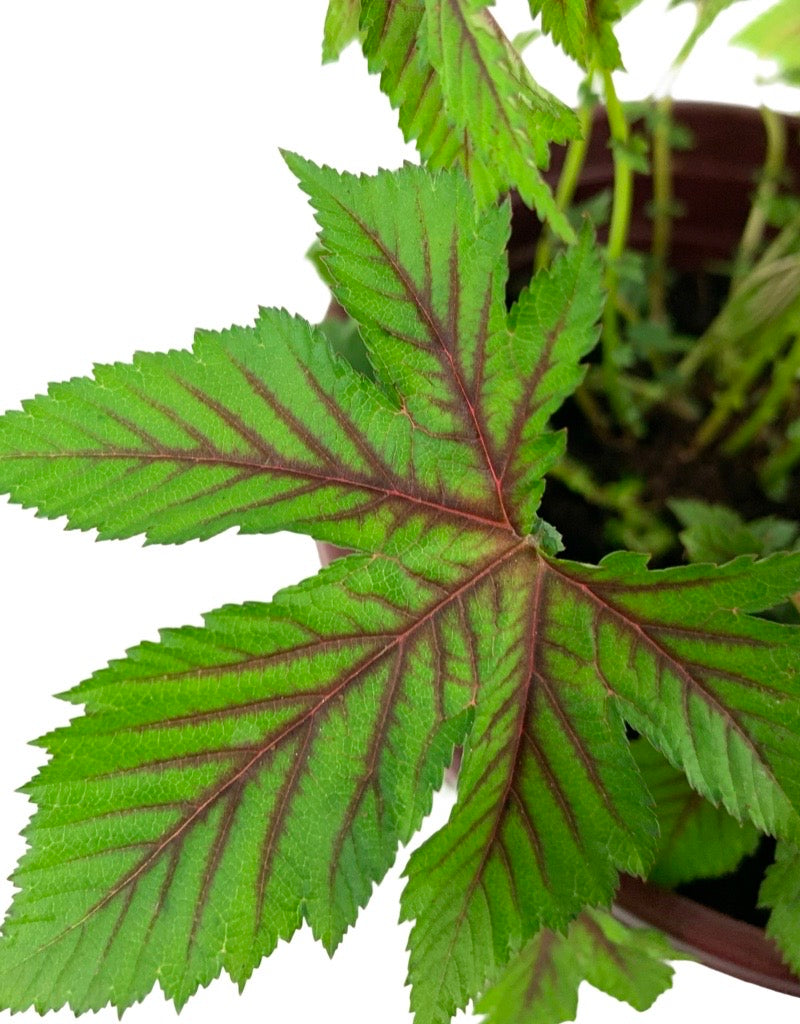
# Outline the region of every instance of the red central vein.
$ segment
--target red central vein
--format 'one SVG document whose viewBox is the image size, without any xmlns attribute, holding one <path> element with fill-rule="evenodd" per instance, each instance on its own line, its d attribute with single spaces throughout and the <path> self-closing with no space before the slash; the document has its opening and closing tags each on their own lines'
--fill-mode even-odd
<svg viewBox="0 0 800 1024">
<path fill-rule="evenodd" d="M 783 787 L 775 776 L 771 765 L 762 752 L 757 742 L 751 737 L 732 710 L 720 701 L 716 694 L 711 690 L 681 662 L 677 656 L 648 633 L 645 627 L 631 618 L 622 610 L 602 597 L 588 585 L 564 572 L 557 569 L 550 561 L 543 563 L 549 571 L 580 591 L 592 603 L 610 617 L 635 633 L 641 643 L 660 664 L 666 664 L 678 677 L 682 684 L 683 692 L 693 692 L 702 698 L 711 710 L 719 715 L 727 729 L 733 729 L 747 747 L 778 790 L 783 793 Z M 692 725 L 687 712 L 685 716 L 689 738 L 694 746 L 695 740 L 692 731 Z M 597 667 L 606 678 L 599 665 L 599 647 L 596 655 Z M 708 666 L 709 671 L 714 672 L 714 666 Z M 622 697 L 611 687 L 616 696 Z"/>
<path fill-rule="evenodd" d="M 453 506 L 443 504 L 393 488 L 383 487 L 366 481 L 350 479 L 317 472 L 306 468 L 298 468 L 224 455 L 197 454 L 182 450 L 157 452 L 132 449 L 128 451 L 122 450 L 101 451 L 89 450 L 15 453 L 11 455 L 0 455 L 0 459 L 45 459 L 68 458 L 96 460 L 111 459 L 146 461 L 184 462 L 199 465 L 223 466 L 256 472 L 270 472 L 320 481 L 320 483 L 364 490 L 429 508 L 439 513 L 472 521 L 496 530 L 508 531 L 513 529 L 507 517 L 502 522 Z"/>
<path fill-rule="evenodd" d="M 128 886 L 132 884 L 155 863 L 157 859 L 197 821 L 202 818 L 210 807 L 235 785 L 243 783 L 246 778 L 275 748 L 306 723 L 310 723 L 321 710 L 343 692 L 355 678 L 360 676 L 394 649 L 405 642 L 453 601 L 465 594 L 498 568 L 517 554 L 528 543 L 523 540 L 508 547 L 476 573 L 435 604 L 422 616 L 406 629 L 395 634 L 392 640 L 341 680 L 314 705 L 291 722 L 276 736 L 257 750 L 243 765 L 230 775 L 188 815 L 133 869 L 128 873 L 78 919 L 45 943 L 23 960 L 42 952 L 88 921 Z"/>
<path fill-rule="evenodd" d="M 428 327 L 429 334 L 435 338 L 445 358 L 449 364 L 452 375 L 464 403 L 467 407 L 484 460 L 495 490 L 499 509 L 503 517 L 503 526 L 515 533 L 504 503 L 501 481 L 494 466 L 475 406 L 469 396 L 450 349 L 446 342 L 446 332 L 440 320 L 424 300 L 413 280 L 394 254 L 385 244 L 378 234 L 370 229 L 353 210 L 348 209 L 341 201 L 333 197 L 342 211 L 353 220 L 366 237 L 378 248 L 394 272 L 409 298 Z"/>
<path fill-rule="evenodd" d="M 508 749 L 513 750 L 510 757 L 511 765 L 501 796 L 496 803 L 496 813 L 479 862 L 464 896 L 446 955 L 443 959 L 446 965 L 451 960 L 460 931 L 466 917 L 469 904 L 476 889 L 481 880 L 504 821 L 510 796 L 516 796 L 522 815 L 527 817 L 527 810 L 522 804 L 521 799 L 514 789 L 519 751 L 525 732 L 525 724 L 529 709 L 529 695 L 535 672 L 536 625 L 538 619 L 541 595 L 542 572 L 540 563 L 536 576 L 531 597 L 531 642 L 529 646 L 526 679 L 518 701 L 518 712 L 512 739 Z M 545 876 L 545 869 L 540 850 L 533 848 L 543 879 Z M 444 983 L 444 969 L 440 975 Z M 509 876 L 512 883 L 514 877 Z"/>
</svg>

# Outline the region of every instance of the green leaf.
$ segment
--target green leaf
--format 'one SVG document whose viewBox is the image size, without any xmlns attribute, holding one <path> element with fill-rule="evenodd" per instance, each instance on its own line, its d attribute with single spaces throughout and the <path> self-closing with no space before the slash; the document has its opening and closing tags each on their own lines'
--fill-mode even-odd
<svg viewBox="0 0 800 1024">
<path fill-rule="evenodd" d="M 96 366 L 93 379 L 81 378 L 50 387 L 49 393 L 0 418 L 0 488 L 24 506 L 34 505 L 49 519 L 67 514 L 72 528 L 98 528 L 103 539 L 144 533 L 151 542 L 180 542 L 197 537 L 206 538 L 235 525 L 243 532 L 266 532 L 287 528 L 346 546 L 375 549 L 384 547 L 398 517 L 427 508 L 435 520 L 447 488 L 442 461 L 443 448 L 420 434 L 374 383 L 334 357 L 323 335 L 303 321 L 278 310 L 263 310 L 255 327 L 198 333 L 193 351 L 137 355 L 131 365 Z M 480 487 L 479 469 L 465 446 L 451 445 L 446 464 L 456 491 Z M 372 509 L 383 509 L 383 514 L 364 521 Z"/>
<path fill-rule="evenodd" d="M 521 295 L 508 317 L 513 337 L 509 350 L 512 362 L 510 376 L 517 388 L 512 401 L 500 404 L 492 426 L 502 439 L 500 445 L 506 454 L 500 472 L 510 506 L 520 510 L 516 521 L 520 531 L 527 531 L 541 499 L 544 475 L 560 455 L 563 435 L 548 434 L 546 430 L 550 416 L 581 383 L 586 370 L 579 362 L 595 345 L 598 335 L 596 325 L 602 311 L 603 297 L 600 287 L 602 269 L 594 236 L 587 223 L 583 229 L 579 243 L 557 258 L 550 269 L 538 273 Z"/>
<path fill-rule="evenodd" d="M 722 563 L 742 554 L 767 555 L 779 551 L 800 547 L 800 525 L 792 521 L 770 516 L 746 522 L 740 515 L 728 507 L 689 499 L 675 499 L 669 502 L 669 507 L 684 527 L 679 536 L 691 561 Z"/>
<path fill-rule="evenodd" d="M 402 181 L 416 187 L 401 188 L 399 176 L 383 175 L 371 178 L 340 175 L 293 156 L 288 159 L 315 208 L 321 229 L 322 257 L 338 301 L 360 325 L 370 357 L 385 387 L 404 396 L 403 409 L 417 428 L 440 441 L 476 447 L 476 467 L 483 466 L 488 514 L 508 518 L 521 534 L 530 532 L 543 489 L 542 478 L 563 450 L 563 436 L 545 432 L 549 416 L 580 383 L 584 371 L 578 364 L 597 341 L 596 323 L 602 311 L 600 260 L 588 224 L 579 243 L 533 279 L 508 316 L 505 311 L 506 245 L 509 230 L 508 207 L 481 212 L 476 222 L 474 204 L 467 182 L 460 173 L 441 174 L 431 181 L 422 170 L 405 169 Z"/>
<path fill-rule="evenodd" d="M 565 142 L 579 134 L 578 122 L 573 112 L 535 82 L 522 59 L 490 14 L 482 0 L 427 0 L 427 34 L 430 59 L 441 81 L 448 113 L 460 130 L 467 132 L 476 150 L 517 190 L 526 202 L 564 238 L 572 239 L 572 231 L 566 219 L 556 206 L 538 170 L 549 163 L 549 143 Z"/>
<path fill-rule="evenodd" d="M 359 36 L 359 22 L 361 10 L 361 0 L 329 0 L 325 21 L 322 54 L 322 63 L 329 63 L 338 59 L 345 47 Z"/>
<path fill-rule="evenodd" d="M 664 887 L 673 887 L 693 879 L 718 876 L 734 871 L 743 857 L 754 852 L 759 843 L 760 833 L 749 821 L 738 821 L 721 808 L 715 806 L 690 787 L 683 773 L 674 767 L 652 746 L 644 740 L 638 740 L 631 745 L 636 762 L 655 801 L 661 835 L 657 858 L 648 878 Z"/>
<path fill-rule="evenodd" d="M 623 67 L 613 26 L 620 16 L 620 11 L 616 0 L 529 0 L 531 13 L 534 17 L 541 15 L 543 28 L 564 51 L 587 70 L 596 65 L 611 70 Z"/>
<path fill-rule="evenodd" d="M 597 568 L 546 558 L 534 552 L 509 589 L 498 585 L 496 631 L 483 642 L 492 647 L 494 676 L 478 690 L 474 725 L 466 745 L 457 804 L 447 825 L 411 856 L 403 915 L 417 920 L 411 935 L 410 978 L 418 1024 L 445 1021 L 496 976 L 511 953 L 544 926 L 560 930 L 586 904 L 609 902 L 620 870 L 645 874 L 656 852 L 656 827 L 647 790 L 632 760 L 622 718 L 630 722 L 685 771 L 693 787 L 740 819 L 749 816 L 760 830 L 790 837 L 800 836 L 800 785 L 796 771 L 796 736 L 800 724 L 798 631 L 746 615 L 772 605 L 793 590 L 800 570 L 800 556 L 776 556 L 758 563 L 742 558 L 722 568 L 690 567 L 648 572 L 643 558 L 626 552 L 607 557 Z M 509 562 L 502 575 L 508 580 L 516 566 Z"/>
<path fill-rule="evenodd" d="M 800 84 L 800 17 L 795 0 L 781 0 L 763 13 L 737 35 L 732 42 L 752 50 L 760 58 L 773 61 L 778 65 L 779 76 L 791 84 Z"/>
<path fill-rule="evenodd" d="M 766 929 L 767 935 L 775 941 L 781 952 L 784 960 L 795 973 L 800 974 L 800 850 L 797 845 L 780 841 L 776 848 L 775 862 L 768 869 L 759 896 L 760 905 L 772 909 Z"/>
<path fill-rule="evenodd" d="M 512 188 L 517 188 L 524 198 L 565 239 L 574 239 L 573 232 L 538 171 L 549 159 L 548 144 L 578 135 L 577 121 L 571 111 L 535 84 L 520 57 L 484 6 L 467 0 L 430 1 L 420 0 L 362 0 L 363 47 L 371 70 L 381 74 L 381 87 L 399 111 L 400 126 L 406 140 L 415 140 L 423 160 L 432 169 L 460 166 L 470 179 L 480 204 L 488 205 Z"/>
<path fill-rule="evenodd" d="M 659 932 L 630 929 L 605 911 L 593 910 L 582 913 L 570 926 L 566 935 L 544 929 L 513 959 L 499 981 L 482 996 L 475 1009 L 485 1015 L 484 1024 L 561 1024 L 575 1019 L 578 1005 L 578 986 L 585 980 L 602 991 L 642 1011 L 650 1007 L 658 996 L 671 986 L 673 970 L 665 961 L 682 957 Z"/>
<path fill-rule="evenodd" d="M 475 532 L 460 554 L 447 534 L 435 538 L 416 524 L 403 539 L 411 549 L 425 540 L 425 564 L 411 571 L 393 559 L 354 555 L 265 604 L 226 607 L 207 616 L 205 627 L 163 631 L 160 644 L 144 643 L 64 696 L 86 706 L 86 715 L 39 741 L 53 757 L 25 789 L 40 807 L 25 835 L 30 845 L 13 879 L 19 887 L 0 943 L 0 1004 L 43 1011 L 68 1004 L 78 1013 L 113 1001 L 121 1009 L 144 997 L 157 980 L 178 1006 L 224 969 L 241 984 L 280 938 L 289 938 L 305 920 L 332 951 L 396 856 L 430 808 L 431 796 L 465 731 L 475 671 L 461 616 L 480 621 L 489 572 L 506 557 L 498 545 Z"/>
<path fill-rule="evenodd" d="M 800 843 L 797 739 L 800 734 L 800 630 L 754 617 L 800 589 L 800 554 L 651 572 L 641 557 L 621 552 L 594 568 L 556 559 L 557 529 L 535 518 L 544 475 L 563 448 L 546 421 L 577 384 L 600 310 L 600 267 L 588 231 L 506 311 L 508 206 L 481 208 L 461 170 L 433 173 L 415 167 L 358 179 L 288 157 L 318 212 L 324 261 L 340 303 L 359 324 L 371 376 L 334 354 L 323 333 L 281 311 L 264 311 L 254 327 L 199 334 L 194 351 L 140 357 L 59 386 L 0 419 L 0 484 L 18 501 L 113 537 L 143 532 L 152 540 L 185 540 L 236 525 L 245 530 L 293 529 L 364 551 L 266 604 L 222 609 L 201 628 L 167 631 L 159 644 L 144 644 L 67 695 L 87 712 L 44 741 L 52 759 L 27 789 L 38 805 L 0 950 L 0 1006 L 128 1006 L 158 982 L 179 1005 L 224 968 L 241 984 L 261 958 L 304 922 L 332 950 L 423 815 L 456 743 L 465 749 L 458 801 L 448 824 L 412 856 L 402 912 L 414 920 L 410 967 L 417 1024 L 442 1023 L 490 984 L 542 927 L 561 931 L 587 906 L 610 902 L 621 870 L 644 875 L 657 853 L 657 825 L 651 799 L 625 737 L 626 720 L 653 742 L 704 796 L 787 842 Z"/>
</svg>

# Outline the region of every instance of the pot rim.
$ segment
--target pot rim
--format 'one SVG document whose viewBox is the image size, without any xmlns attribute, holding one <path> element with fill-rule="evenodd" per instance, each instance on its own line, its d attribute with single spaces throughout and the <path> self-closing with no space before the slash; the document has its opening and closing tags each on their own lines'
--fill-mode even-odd
<svg viewBox="0 0 800 1024">
<path fill-rule="evenodd" d="M 667 934 L 678 949 L 689 954 L 706 966 L 742 980 L 795 997 L 800 997 L 800 980 L 783 961 L 776 945 L 761 928 L 739 920 L 673 891 L 633 876 L 622 875 L 612 911 L 618 920 L 634 927 L 652 927 Z"/>
</svg>

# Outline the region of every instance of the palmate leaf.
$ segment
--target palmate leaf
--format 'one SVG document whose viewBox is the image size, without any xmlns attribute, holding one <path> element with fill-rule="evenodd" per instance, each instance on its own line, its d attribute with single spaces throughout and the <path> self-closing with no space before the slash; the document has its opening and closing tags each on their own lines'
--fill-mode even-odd
<svg viewBox="0 0 800 1024">
<path fill-rule="evenodd" d="M 416 921 L 410 942 L 416 1023 L 443 1022 L 488 984 L 543 926 L 560 930 L 588 905 L 609 902 L 620 870 L 646 873 L 657 851 L 653 804 L 625 737 L 626 720 L 651 740 L 702 794 L 789 842 L 800 842 L 797 736 L 800 731 L 800 630 L 752 617 L 800 588 L 800 554 L 650 572 L 641 557 L 618 553 L 595 568 L 557 559 L 553 535 L 536 518 L 542 476 L 562 451 L 563 437 L 547 431 L 547 418 L 581 379 L 579 363 L 596 336 L 602 270 L 588 230 L 505 312 L 507 205 L 481 209 L 460 171 L 432 174 L 416 167 L 357 179 L 289 157 L 322 225 L 322 256 L 341 305 L 360 323 L 375 379 L 334 358 L 323 334 L 282 312 L 264 311 L 255 327 L 199 336 L 194 353 L 174 352 L 96 371 L 96 381 L 73 380 L 0 420 L 0 483 L 15 499 L 111 537 L 143 532 L 152 540 L 180 541 L 226 528 L 300 530 L 364 551 L 266 604 L 222 609 L 201 628 L 169 631 L 69 693 L 87 714 L 44 740 L 52 758 L 28 789 L 38 805 L 0 950 L 0 1005 L 13 1008 L 127 1006 L 159 982 L 178 1004 L 225 968 L 238 981 L 305 920 L 332 950 L 425 812 L 455 744 L 466 747 L 458 801 L 448 825 L 412 856 L 403 912 Z"/>
<path fill-rule="evenodd" d="M 363 47 L 371 70 L 381 74 L 381 86 L 399 112 L 400 127 L 406 139 L 415 141 L 426 164 L 433 169 L 460 165 L 468 176 L 481 204 L 491 203 L 510 188 L 514 188 L 561 237 L 573 239 L 573 232 L 539 172 L 548 164 L 550 142 L 562 142 L 578 134 L 578 123 L 570 110 L 536 84 L 519 55 L 482 2 L 469 0 L 362 0 Z"/>
<path fill-rule="evenodd" d="M 759 842 L 760 834 L 750 821 L 738 821 L 720 807 L 715 806 L 690 787 L 684 774 L 672 766 L 657 750 L 644 740 L 638 740 L 633 746 L 635 760 L 655 801 L 660 830 L 660 838 L 657 858 L 648 876 L 651 881 L 670 888 L 695 879 L 722 875 L 734 871 L 743 857 L 754 852 Z"/>
<path fill-rule="evenodd" d="M 545 928 L 512 960 L 497 983 L 483 995 L 475 1009 L 485 1015 L 484 1024 L 558 1024 L 574 1020 L 577 1012 L 579 985 L 585 980 L 598 989 L 640 1010 L 646 1010 L 671 984 L 673 970 L 666 961 L 681 956 L 659 932 L 629 928 L 603 910 L 587 910 L 577 917 L 564 935 Z"/>
</svg>

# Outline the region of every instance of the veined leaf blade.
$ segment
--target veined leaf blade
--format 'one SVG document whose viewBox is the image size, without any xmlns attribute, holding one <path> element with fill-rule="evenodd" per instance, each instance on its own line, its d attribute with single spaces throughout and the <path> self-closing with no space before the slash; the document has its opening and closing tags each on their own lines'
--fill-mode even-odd
<svg viewBox="0 0 800 1024">
<path fill-rule="evenodd" d="M 476 150 L 499 168 L 501 174 L 557 233 L 567 240 L 574 241 L 574 234 L 566 218 L 556 205 L 549 188 L 541 177 L 540 170 L 548 165 L 550 142 L 562 143 L 578 135 L 578 123 L 572 111 L 536 83 L 523 61 L 481 0 L 429 0 L 427 6 L 427 41 L 431 62 L 439 76 L 449 114 L 462 131 L 467 133 Z"/>
<path fill-rule="evenodd" d="M 456 743 L 463 740 L 476 681 L 470 637 L 459 628 L 463 616 L 480 618 L 487 577 L 510 556 L 496 541 L 474 532 L 466 561 L 450 534 L 432 538 L 418 522 L 416 544 L 426 535 L 425 556 L 413 570 L 381 556 L 354 555 L 264 605 L 228 606 L 208 616 L 205 627 L 166 631 L 159 644 L 144 644 L 76 688 L 68 698 L 86 704 L 86 715 L 44 738 L 52 759 L 26 789 L 40 807 L 26 833 L 30 846 L 15 875 L 18 891 L 0 942 L 0 1004 L 43 1011 L 68 1004 L 77 1012 L 101 1007 L 111 999 L 120 1009 L 143 997 L 157 980 L 178 1006 L 224 969 L 241 984 L 280 938 L 289 938 L 305 919 L 331 951 L 426 812 Z"/>
<path fill-rule="evenodd" d="M 486 1015 L 484 1024 L 561 1024 L 575 1019 L 578 1006 L 578 987 L 585 979 L 595 987 L 641 1011 L 647 1009 L 671 984 L 673 970 L 667 961 L 681 956 L 659 932 L 630 929 L 603 910 L 586 910 L 571 924 L 566 935 L 544 929 L 512 960 L 499 980 L 483 995 L 476 1008 Z"/>
<path fill-rule="evenodd" d="M 504 353 L 511 367 L 503 375 L 490 363 L 488 379 L 509 378 L 515 390 L 514 396 L 486 404 L 495 414 L 491 422 L 492 431 L 498 438 L 498 448 L 504 452 L 500 474 L 507 505 L 512 508 L 516 527 L 523 534 L 531 529 L 543 490 L 543 477 L 562 453 L 561 437 L 547 432 L 549 418 L 582 381 L 585 370 L 580 361 L 595 345 L 599 332 L 597 326 L 603 307 L 602 270 L 593 233 L 587 224 L 578 243 L 559 256 L 551 268 L 539 272 L 520 296 L 509 314 L 510 343 Z"/>
<path fill-rule="evenodd" d="M 619 552 L 594 568 L 547 557 L 532 548 L 504 567 L 497 581 L 498 637 L 492 637 L 493 673 L 478 690 L 474 724 L 466 745 L 458 800 L 448 824 L 411 856 L 403 915 L 416 921 L 411 934 L 410 978 L 417 1024 L 440 1024 L 496 979 L 511 955 L 543 927 L 560 930 L 586 905 L 610 902 L 619 870 L 645 875 L 656 852 L 657 830 L 645 784 L 633 761 L 624 729 L 623 716 L 684 770 L 693 787 L 740 819 L 749 818 L 759 829 L 792 839 L 800 829 L 796 739 L 800 725 L 800 640 L 797 629 L 754 618 L 751 613 L 773 605 L 798 588 L 800 556 L 775 556 L 757 563 L 745 557 L 720 568 L 703 566 L 649 572 L 641 556 Z"/>
<path fill-rule="evenodd" d="M 650 798 L 631 758 L 620 713 L 589 667 L 578 671 L 563 647 L 578 643 L 584 623 L 577 621 L 564 630 L 548 565 L 530 549 L 505 568 L 497 589 L 497 635 L 483 641 L 492 648 L 494 671 L 478 691 L 474 725 L 465 749 L 458 800 L 448 824 L 412 855 L 406 873 L 409 879 L 403 897 L 403 917 L 417 921 L 411 933 L 409 978 L 417 1024 L 442 1024 L 497 977 L 511 955 L 543 927 L 561 930 L 587 905 L 608 902 L 617 886 L 618 870 L 644 874 L 655 851 L 657 829 Z"/>
<path fill-rule="evenodd" d="M 433 519 L 450 514 L 441 453 L 414 430 L 376 385 L 333 356 L 325 337 L 301 320 L 279 310 L 264 310 L 255 327 L 198 333 L 193 350 L 137 356 L 132 363 L 96 367 L 95 376 L 52 386 L 48 395 L 24 403 L 23 412 L 11 412 L 0 418 L 0 490 L 51 519 L 65 514 L 74 528 L 98 528 L 102 539 L 144 534 L 151 542 L 172 543 L 208 537 L 234 526 L 246 533 L 290 529 L 347 546 L 380 549 L 390 543 L 392 532 L 407 512 L 429 508 Z M 470 517 L 469 466 L 454 445 L 448 455 L 451 481 L 462 494 L 451 501 Z"/>
<path fill-rule="evenodd" d="M 595 665 L 601 681 L 614 693 L 627 720 L 685 773 L 692 787 L 739 820 L 749 819 L 760 831 L 779 836 L 797 836 L 800 828 L 796 740 L 800 724 L 800 636 L 795 628 L 755 618 L 752 614 L 781 603 L 800 584 L 800 554 L 775 555 L 757 562 L 746 556 L 720 567 L 697 565 L 648 572 L 644 556 L 619 552 L 593 567 L 561 562 L 557 567 L 565 600 L 585 607 L 591 613 L 588 621 L 590 642 L 583 658 Z"/>
<path fill-rule="evenodd" d="M 505 247 L 511 227 L 507 205 L 478 213 L 471 188 L 460 171 L 432 173 L 413 167 L 372 177 L 341 174 L 289 154 L 287 160 L 316 209 L 325 261 L 338 301 L 362 327 L 362 333 L 376 371 L 387 389 L 400 395 L 401 410 L 417 430 L 435 441 L 443 459 L 450 461 L 450 451 L 461 457 L 460 476 L 469 472 L 473 502 L 488 517 L 508 524 L 496 466 L 501 454 L 487 422 L 497 406 L 506 405 L 514 387 L 511 367 L 496 355 L 507 347 L 504 294 L 507 266 Z M 486 365 L 492 366 L 493 377 L 487 382 Z M 471 453 L 471 463 L 464 466 L 464 455 Z"/>
<path fill-rule="evenodd" d="M 668 888 L 700 878 L 719 876 L 735 870 L 742 858 L 754 852 L 759 843 L 760 833 L 750 821 L 737 821 L 721 807 L 715 806 L 691 788 L 683 772 L 677 769 L 647 741 L 640 739 L 633 744 L 634 758 L 654 799 L 661 833 L 657 858 L 648 876 L 649 880 Z"/>
</svg>

